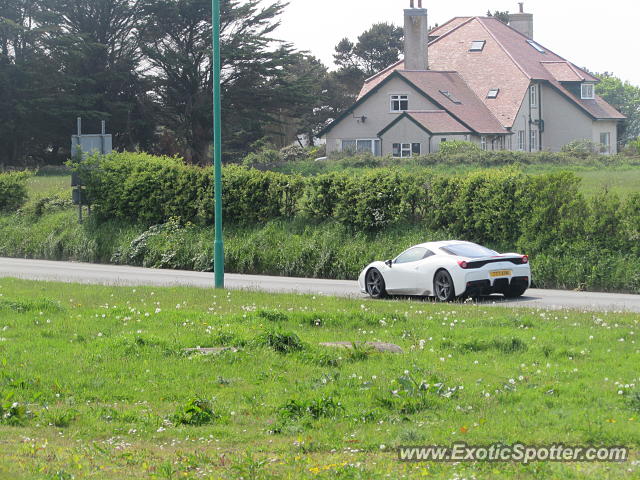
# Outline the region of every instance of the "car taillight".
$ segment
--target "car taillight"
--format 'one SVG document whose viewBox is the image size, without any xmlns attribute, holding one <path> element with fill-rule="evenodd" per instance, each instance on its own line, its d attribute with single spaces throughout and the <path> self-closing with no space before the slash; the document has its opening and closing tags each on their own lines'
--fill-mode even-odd
<svg viewBox="0 0 640 480">
<path fill-rule="evenodd" d="M 466 261 L 460 260 L 457 262 L 459 266 L 463 269 L 467 269 L 468 267 L 468 263 Z"/>
<path fill-rule="evenodd" d="M 525 254 L 522 258 L 522 264 L 527 264 L 529 261 L 529 257 L 526 255 Z"/>
</svg>

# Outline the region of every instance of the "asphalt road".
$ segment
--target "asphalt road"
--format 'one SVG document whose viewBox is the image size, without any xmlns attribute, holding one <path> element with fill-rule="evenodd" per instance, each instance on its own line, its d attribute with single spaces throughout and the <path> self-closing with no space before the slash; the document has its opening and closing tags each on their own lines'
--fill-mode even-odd
<svg viewBox="0 0 640 480">
<path fill-rule="evenodd" d="M 190 286 L 210 289 L 213 285 L 213 273 L 172 270 L 163 270 L 123 266 L 17 259 L 0 257 L 0 277 L 10 277 L 26 279 L 109 285 L 137 286 L 141 285 L 156 286 Z M 531 289 L 519 300 L 506 300 L 498 295 L 482 298 L 481 303 L 488 305 L 536 307 L 552 309 L 572 309 L 594 311 L 621 311 L 640 312 L 640 295 Z M 226 288 L 279 292 L 308 293 L 363 298 L 356 281 L 311 279 L 231 274 L 226 274 L 225 279 Z"/>
</svg>

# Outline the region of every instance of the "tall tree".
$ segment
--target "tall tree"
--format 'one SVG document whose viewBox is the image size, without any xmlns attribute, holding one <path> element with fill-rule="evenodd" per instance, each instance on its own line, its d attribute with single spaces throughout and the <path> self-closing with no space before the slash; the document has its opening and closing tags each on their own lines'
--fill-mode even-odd
<svg viewBox="0 0 640 480">
<path fill-rule="evenodd" d="M 510 16 L 508 11 L 503 11 L 495 10 L 492 14 L 491 10 L 487 10 L 487 16 L 489 17 L 493 17 L 497 19 L 506 24 L 508 24 L 510 20 Z"/>
<path fill-rule="evenodd" d="M 46 29 L 42 21 L 43 10 L 41 2 L 29 0 L 1 0 L 0 5 L 0 146 L 0 162 L 16 165 L 39 157 L 46 148 L 51 133 L 48 127 L 52 122 L 51 113 L 52 102 L 59 97 L 56 82 L 56 68 L 47 58 L 45 42 Z"/>
<path fill-rule="evenodd" d="M 355 44 L 347 38 L 342 39 L 336 47 L 334 57 L 336 65 L 341 69 L 347 70 L 356 69 L 360 71 L 364 77 L 370 76 L 394 63 L 398 60 L 403 49 L 404 28 L 385 23 L 377 23 L 360 35 Z"/>
<path fill-rule="evenodd" d="M 622 113 L 627 117 L 620 125 L 619 130 L 619 141 L 625 143 L 640 136 L 640 87 L 634 85 L 617 77 L 610 73 L 606 72 L 602 74 L 594 74 L 601 80 L 596 86 L 596 93 Z"/>
<path fill-rule="evenodd" d="M 133 0 L 42 0 L 50 16 L 50 22 L 58 26 L 50 36 L 51 57 L 59 64 L 64 76 L 65 97 L 60 102 L 60 109 L 66 120 L 62 123 L 67 129 L 72 126 L 74 117 L 79 114 L 95 125 L 101 118 L 109 121 L 111 131 L 115 133 L 115 146 L 122 148 L 148 147 L 153 138 L 153 122 L 149 112 L 150 104 L 148 93 L 149 85 L 142 78 L 142 53 L 139 40 L 139 32 L 144 28 L 140 2 Z"/>
<path fill-rule="evenodd" d="M 163 110 L 163 123 L 169 134 L 174 136 L 180 151 L 190 162 L 205 163 L 209 158 L 212 119 L 211 110 L 212 87 L 211 68 L 211 0 L 145 0 L 144 5 L 147 28 L 144 34 L 144 52 L 155 75 L 156 91 Z M 261 0 L 221 0 L 222 105 L 224 121 L 222 127 L 226 157 L 238 155 L 247 151 L 249 145 L 265 135 L 265 126 L 276 117 L 283 102 L 291 101 L 285 78 L 285 69 L 292 55 L 292 48 L 273 39 L 271 35 L 279 24 L 278 18 L 286 5 L 279 1 L 263 7 Z"/>
</svg>

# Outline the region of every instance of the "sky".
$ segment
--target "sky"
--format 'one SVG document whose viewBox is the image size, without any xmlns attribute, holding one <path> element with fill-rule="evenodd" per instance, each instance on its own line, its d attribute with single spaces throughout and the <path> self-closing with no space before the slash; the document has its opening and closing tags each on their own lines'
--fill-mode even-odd
<svg viewBox="0 0 640 480">
<path fill-rule="evenodd" d="M 611 0 L 605 2 L 590 0 L 525 0 L 525 11 L 534 14 L 534 39 L 540 44 L 577 65 L 595 72 L 607 71 L 640 87 L 640 55 L 638 51 L 638 19 L 640 15 L 640 0 Z M 353 40 L 375 23 L 384 22 L 403 25 L 403 9 L 409 7 L 409 0 L 289 0 L 289 4 L 281 18 L 281 25 L 274 36 L 293 43 L 298 50 L 307 50 L 332 69 L 334 47 L 344 36 Z M 518 0 L 461 0 L 447 1 L 423 0 L 423 7 L 428 9 L 430 25 L 441 24 L 456 16 L 476 16 L 485 15 L 488 9 L 515 12 L 518 8 Z"/>
</svg>

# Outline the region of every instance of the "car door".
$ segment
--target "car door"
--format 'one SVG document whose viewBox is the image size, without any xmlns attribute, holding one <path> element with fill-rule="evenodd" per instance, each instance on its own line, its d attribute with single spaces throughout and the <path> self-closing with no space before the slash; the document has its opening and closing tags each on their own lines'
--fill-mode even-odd
<svg viewBox="0 0 640 480">
<path fill-rule="evenodd" d="M 385 278 L 386 290 L 391 294 L 404 294 L 409 295 L 418 293 L 420 276 L 420 265 L 425 256 L 429 254 L 429 250 L 423 247 L 412 247 L 401 254 L 393 260 L 392 266 L 385 271 Z"/>
</svg>

